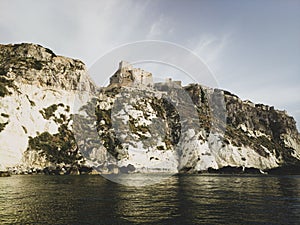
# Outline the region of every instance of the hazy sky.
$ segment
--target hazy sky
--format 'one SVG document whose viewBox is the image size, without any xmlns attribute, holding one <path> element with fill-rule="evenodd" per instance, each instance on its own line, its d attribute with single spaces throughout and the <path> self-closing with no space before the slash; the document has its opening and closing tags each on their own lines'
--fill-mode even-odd
<svg viewBox="0 0 300 225">
<path fill-rule="evenodd" d="M 102 55 L 114 48 L 131 42 L 145 40 L 160 40 L 173 42 L 190 50 L 201 57 L 213 72 L 221 88 L 229 90 L 244 99 L 249 99 L 254 102 L 272 105 L 279 109 L 285 109 L 300 122 L 300 0 L 234 0 L 181 1 L 171 0 L 131 0 L 70 0 L 66 1 L 42 0 L 0 0 L 0 43 L 10 43 L 31 42 L 40 44 L 51 49 L 57 54 L 81 59 L 89 67 Z"/>
</svg>

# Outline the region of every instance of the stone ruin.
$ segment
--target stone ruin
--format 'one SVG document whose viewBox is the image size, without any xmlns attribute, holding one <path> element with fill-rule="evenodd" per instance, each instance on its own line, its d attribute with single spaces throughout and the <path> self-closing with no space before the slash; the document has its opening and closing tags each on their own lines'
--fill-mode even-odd
<svg viewBox="0 0 300 225">
<path fill-rule="evenodd" d="M 166 78 L 164 82 L 154 84 L 152 73 L 151 73 L 139 68 L 134 68 L 130 63 L 123 61 L 122 60 L 119 64 L 119 68 L 118 69 L 110 79 L 110 83 L 108 87 L 109 88 L 126 86 L 129 87 L 134 87 L 132 86 L 145 88 L 146 87 L 151 87 L 165 85 L 176 87 L 181 87 L 182 85 L 181 81 L 175 81 L 170 78 Z"/>
<path fill-rule="evenodd" d="M 133 68 L 133 66 L 127 62 L 123 61 L 119 62 L 119 67 L 115 74 L 110 78 L 110 83 L 109 87 L 122 86 L 146 86 L 151 87 L 153 84 L 153 78 L 151 73 L 143 70 L 139 68 Z"/>
</svg>

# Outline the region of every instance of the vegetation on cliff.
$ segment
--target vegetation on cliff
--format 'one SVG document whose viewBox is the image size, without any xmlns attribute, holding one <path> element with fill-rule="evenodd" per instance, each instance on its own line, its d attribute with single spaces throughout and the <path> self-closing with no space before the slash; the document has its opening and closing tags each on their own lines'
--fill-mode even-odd
<svg viewBox="0 0 300 225">
<path fill-rule="evenodd" d="M 59 104 L 54 104 L 40 111 L 44 118 L 48 120 L 52 120 L 56 123 L 60 125 L 57 133 L 51 134 L 47 131 L 40 134 L 34 137 L 29 137 L 28 147 L 27 151 L 33 150 L 37 152 L 41 157 L 45 157 L 49 162 L 55 165 L 61 164 L 68 165 L 79 165 L 83 163 L 83 158 L 80 153 L 77 144 L 74 134 L 70 128 L 71 118 L 67 118 L 66 114 L 60 113 L 55 114 L 58 108 L 61 107 L 63 112 L 68 112 L 70 107 L 66 107 L 61 103 Z"/>
</svg>

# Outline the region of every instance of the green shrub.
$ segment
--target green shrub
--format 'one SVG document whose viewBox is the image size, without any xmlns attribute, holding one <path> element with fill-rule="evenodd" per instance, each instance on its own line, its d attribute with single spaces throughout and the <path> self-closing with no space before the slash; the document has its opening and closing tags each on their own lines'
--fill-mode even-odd
<svg viewBox="0 0 300 225">
<path fill-rule="evenodd" d="M 10 88 L 15 87 L 13 83 L 13 80 L 9 80 L 2 76 L 0 76 L 0 97 L 3 97 L 7 95 L 9 95 L 12 93 L 7 89 Z"/>
<path fill-rule="evenodd" d="M 48 132 L 44 132 L 35 137 L 29 137 L 29 149 L 35 150 L 39 152 L 44 156 L 51 162 L 57 164 L 64 163 L 69 165 L 73 165 L 83 158 L 80 156 L 74 135 L 68 128 L 66 124 L 62 124 L 59 128 L 59 132 L 55 134 L 51 134 Z"/>
<path fill-rule="evenodd" d="M 9 123 L 7 122 L 5 123 L 0 123 L 0 133 L 3 129 L 4 131 L 5 126 Z"/>
<path fill-rule="evenodd" d="M 50 118 L 50 117 L 54 116 L 54 114 L 58 107 L 56 104 L 54 104 L 50 106 L 46 108 L 45 108 L 42 110 L 40 110 L 41 115 L 42 113 L 43 118 L 49 120 Z"/>
</svg>

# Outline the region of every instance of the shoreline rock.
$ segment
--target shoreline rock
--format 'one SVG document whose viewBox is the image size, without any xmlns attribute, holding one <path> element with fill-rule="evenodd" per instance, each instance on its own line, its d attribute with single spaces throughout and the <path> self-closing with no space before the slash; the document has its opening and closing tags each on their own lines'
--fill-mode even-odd
<svg viewBox="0 0 300 225">
<path fill-rule="evenodd" d="M 11 176 L 10 172 L 6 171 L 0 171 L 0 177 L 10 177 Z"/>
<path fill-rule="evenodd" d="M 295 165 L 293 166 L 286 166 L 265 170 L 264 171 L 256 168 L 250 167 L 252 168 L 236 167 L 228 166 L 218 169 L 210 168 L 204 171 L 198 171 L 188 170 L 180 171 L 174 175 L 188 174 L 193 175 L 254 175 L 275 176 L 280 175 L 278 176 L 285 175 L 300 175 L 300 165 Z M 93 168 L 84 166 L 79 168 L 77 167 L 62 168 L 56 167 L 47 167 L 43 169 L 32 169 L 25 171 L 0 171 L 0 177 L 8 177 L 12 175 L 46 175 L 65 176 L 72 175 L 70 176 L 77 175 L 96 175 L 119 174 L 148 174 L 150 173 L 133 172 L 129 173 L 121 169 L 114 173 L 113 171 L 107 172 L 102 172 L 102 173 L 98 171 Z M 156 174 L 161 174 L 160 172 Z"/>
</svg>

